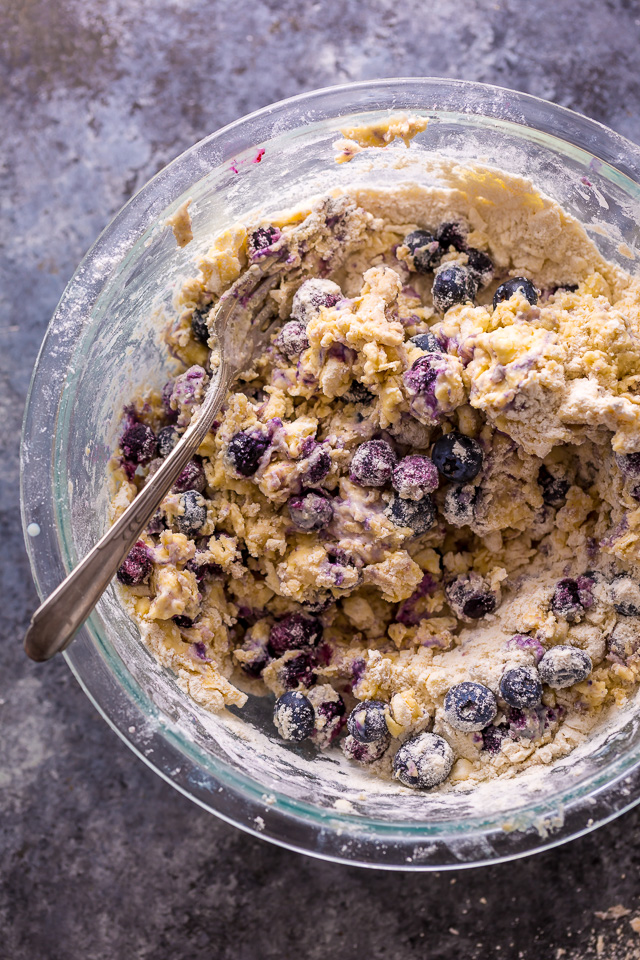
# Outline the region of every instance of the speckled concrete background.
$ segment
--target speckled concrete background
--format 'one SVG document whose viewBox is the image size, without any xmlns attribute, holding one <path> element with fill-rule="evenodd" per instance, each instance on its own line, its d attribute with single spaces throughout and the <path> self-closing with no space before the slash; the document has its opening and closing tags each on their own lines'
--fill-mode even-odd
<svg viewBox="0 0 640 960">
<path fill-rule="evenodd" d="M 0 956 L 9 960 L 182 960 L 361 958 L 564 958 L 640 956 L 640 939 L 628 922 L 640 912 L 640 812 L 634 811 L 587 838 L 529 860 L 487 869 L 436 875 L 383 874 L 315 862 L 243 835 L 192 805 L 144 767 L 96 714 L 60 660 L 42 667 L 26 662 L 19 643 L 36 600 L 19 530 L 17 449 L 23 402 L 38 346 L 60 293 L 86 249 L 125 200 L 166 162 L 213 129 L 269 102 L 322 85 L 384 76 L 435 75 L 496 82 L 571 106 L 640 142 L 640 4 L 631 0 L 541 0 L 526 4 L 518 0 L 390 0 L 306 2 L 256 0 L 244 6 L 225 0 L 2 0 L 0 4 L 1 91 L 0 445 L 3 640 L 0 653 Z M 618 903 L 632 912 L 618 920 L 594 916 Z"/>
</svg>

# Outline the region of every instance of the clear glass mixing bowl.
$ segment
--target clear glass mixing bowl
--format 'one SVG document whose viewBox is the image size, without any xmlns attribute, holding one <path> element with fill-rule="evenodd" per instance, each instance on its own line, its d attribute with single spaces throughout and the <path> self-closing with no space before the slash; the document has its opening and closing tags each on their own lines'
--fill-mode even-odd
<svg viewBox="0 0 640 960">
<path fill-rule="evenodd" d="M 411 160 L 428 150 L 525 174 L 583 222 L 604 254 L 630 269 L 629 248 L 638 247 L 640 215 L 640 149 L 604 127 L 567 110 L 513 91 L 471 83 L 421 78 L 360 83 L 317 91 L 265 108 L 204 139 L 165 168 L 123 208 L 89 251 L 67 288 L 48 329 L 33 376 L 25 418 L 22 448 L 22 497 L 25 538 L 39 595 L 46 596 L 104 532 L 108 510 L 107 461 L 116 441 L 122 406 L 140 384 L 161 385 L 166 353 L 152 318 L 156 305 L 169 302 L 179 278 L 194 273 L 193 258 L 209 234 L 256 209 L 278 209 L 308 195 L 343 183 L 389 183 L 426 176 Z M 400 792 L 398 785 L 382 783 L 346 763 L 337 751 L 316 757 L 308 746 L 282 743 L 274 733 L 269 698 L 252 698 L 241 715 L 211 716 L 188 699 L 145 649 L 111 588 L 64 656 L 83 688 L 110 725 L 148 765 L 191 799 L 230 823 L 292 849 L 333 860 L 385 868 L 428 869 L 479 864 L 521 856 L 577 836 L 631 807 L 639 798 L 640 733 L 633 703 L 584 747 L 550 770 L 448 795 Z M 389 149 L 403 152 L 410 165 L 401 170 L 370 162 L 370 153 L 337 167 L 332 146 L 342 126 L 370 122 L 394 110 L 411 111 L 429 118 L 429 124 L 408 152 L 402 143 Z M 196 241 L 180 251 L 162 221 L 189 196 Z"/>
</svg>

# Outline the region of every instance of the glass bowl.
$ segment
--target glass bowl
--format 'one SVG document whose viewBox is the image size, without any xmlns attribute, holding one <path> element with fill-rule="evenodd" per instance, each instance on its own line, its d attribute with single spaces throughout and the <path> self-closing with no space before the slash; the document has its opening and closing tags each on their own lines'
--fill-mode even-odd
<svg viewBox="0 0 640 960">
<path fill-rule="evenodd" d="M 121 210 L 85 257 L 66 290 L 47 331 L 31 382 L 22 441 L 22 509 L 27 548 L 40 597 L 49 593 L 105 530 L 108 500 L 107 461 L 116 442 L 123 405 L 141 384 L 158 386 L 165 380 L 165 349 L 154 323 L 155 308 L 169 303 L 181 278 L 194 273 L 193 259 L 210 234 L 253 211 L 282 208 L 306 196 L 348 182 L 387 184 L 424 176 L 418 161 L 430 150 L 524 174 L 581 220 L 605 256 L 629 268 L 640 225 L 640 149 L 601 125 L 552 104 L 508 90 L 467 82 L 417 78 L 349 84 L 313 92 L 267 107 L 207 137 L 167 166 Z M 337 750 L 316 757 L 312 748 L 280 742 L 271 723 L 271 699 L 251 697 L 244 711 L 211 715 L 192 702 L 147 652 L 111 587 L 64 656 L 80 684 L 111 727 L 152 769 L 201 806 L 238 827 L 290 848 L 326 859 L 383 868 L 428 870 L 495 862 L 527 854 L 560 843 L 607 821 L 639 801 L 640 732 L 634 703 L 562 763 L 474 789 L 440 795 L 404 791 L 349 765 Z M 335 165 L 333 144 L 342 126 L 367 123 L 402 109 L 430 119 L 408 152 L 402 142 L 383 151 L 384 163 L 365 151 L 348 164 Z M 180 251 L 162 222 L 190 196 L 195 241 Z M 407 167 L 398 170 L 386 161 L 401 152 Z"/>
</svg>

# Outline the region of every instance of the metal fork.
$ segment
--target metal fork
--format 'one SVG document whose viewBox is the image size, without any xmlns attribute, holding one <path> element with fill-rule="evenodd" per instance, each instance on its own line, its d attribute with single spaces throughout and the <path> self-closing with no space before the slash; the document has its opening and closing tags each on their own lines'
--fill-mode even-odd
<svg viewBox="0 0 640 960">
<path fill-rule="evenodd" d="M 267 301 L 270 290 L 283 278 L 281 270 L 270 275 L 273 259 L 253 265 L 220 298 L 211 324 L 219 353 L 219 363 L 212 371 L 210 383 L 204 400 L 180 441 L 130 505 L 87 555 L 34 613 L 24 640 L 25 652 L 34 660 L 43 662 L 67 647 L 100 598 L 161 502 L 207 435 L 231 384 L 261 348 L 265 346 L 278 323 L 276 305 Z"/>
</svg>

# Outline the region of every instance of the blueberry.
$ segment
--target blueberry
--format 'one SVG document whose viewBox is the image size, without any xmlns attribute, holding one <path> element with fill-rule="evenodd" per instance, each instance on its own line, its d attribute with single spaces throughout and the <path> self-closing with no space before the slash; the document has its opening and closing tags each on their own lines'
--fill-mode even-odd
<svg viewBox="0 0 640 960">
<path fill-rule="evenodd" d="M 478 488 L 471 485 L 458 485 L 448 488 L 443 505 L 443 512 L 446 520 L 454 526 L 459 527 L 472 524 L 474 517 L 474 508 L 479 492 Z"/>
<path fill-rule="evenodd" d="M 344 397 L 350 402 L 358 404 L 366 405 L 370 403 L 374 400 L 374 395 L 360 382 L 354 379 Z"/>
<path fill-rule="evenodd" d="M 415 535 L 420 535 L 428 531 L 434 526 L 436 519 L 436 508 L 430 496 L 425 494 L 422 499 L 417 501 L 395 496 L 384 513 L 397 527 L 409 527 Z"/>
<path fill-rule="evenodd" d="M 538 483 L 542 488 L 542 492 L 544 503 L 550 506 L 557 508 L 562 507 L 565 503 L 570 484 L 565 478 L 555 476 L 549 471 L 547 467 L 543 464 L 540 468 L 538 475 Z"/>
<path fill-rule="evenodd" d="M 556 689 L 569 687 L 586 679 L 592 671 L 592 660 L 586 652 L 578 648 L 566 645 L 558 645 L 551 648 L 545 653 L 538 666 L 539 674 L 542 682 Z"/>
<path fill-rule="evenodd" d="M 488 586 L 480 575 L 472 571 L 457 577 L 445 587 L 445 592 L 449 605 L 456 616 L 466 621 L 479 619 L 494 611 L 497 607 L 498 597 Z"/>
<path fill-rule="evenodd" d="M 155 435 L 151 428 L 142 423 L 135 423 L 126 430 L 121 439 L 120 444 L 124 455 L 128 460 L 139 464 L 148 462 L 155 456 L 157 449 L 157 443 Z"/>
<path fill-rule="evenodd" d="M 250 234 L 249 241 L 250 251 L 255 254 L 265 251 L 279 240 L 281 236 L 281 232 L 276 226 L 268 226 L 266 227 L 259 227 Z"/>
<path fill-rule="evenodd" d="M 410 254 L 408 261 L 409 266 L 419 273 L 424 274 L 430 272 L 439 261 L 442 251 L 438 241 L 430 232 L 423 230 L 416 230 L 405 236 L 403 243 L 409 250 Z"/>
<path fill-rule="evenodd" d="M 288 502 L 289 515 L 293 523 L 299 530 L 307 531 L 324 529 L 330 523 L 333 516 L 333 507 L 330 499 L 310 490 L 303 495 L 291 497 Z"/>
<path fill-rule="evenodd" d="M 304 694 L 294 691 L 285 693 L 276 700 L 273 718 L 279 733 L 284 740 L 302 741 L 310 736 L 314 731 L 315 714 L 312 704 Z"/>
<path fill-rule="evenodd" d="M 633 622 L 623 620 L 618 622 L 607 639 L 607 648 L 612 660 L 616 658 L 626 663 L 631 658 L 636 656 L 640 647 L 640 631 L 638 631 L 637 625 Z"/>
<path fill-rule="evenodd" d="M 326 748 L 336 739 L 345 723 L 344 715 L 346 710 L 342 697 L 329 687 L 330 694 L 326 694 L 326 687 L 317 687 L 310 690 L 309 697 L 315 712 L 315 727 L 312 739 L 315 744 L 322 748 Z"/>
<path fill-rule="evenodd" d="M 389 444 L 382 440 L 373 440 L 364 443 L 357 449 L 351 462 L 350 471 L 350 480 L 362 486 L 381 487 L 386 485 L 391 479 L 397 460 L 395 453 Z"/>
<path fill-rule="evenodd" d="M 192 618 L 182 615 L 177 615 L 172 618 L 172 620 L 178 627 L 187 629 L 192 627 L 194 622 Z"/>
<path fill-rule="evenodd" d="M 323 307 L 333 307 L 344 297 L 339 286 L 332 281 L 325 279 L 313 279 L 305 280 L 298 289 L 293 299 L 291 314 L 292 318 L 305 324 L 319 315 Z"/>
<path fill-rule="evenodd" d="M 446 480 L 454 481 L 456 483 L 467 483 L 475 478 L 481 470 L 483 463 L 483 455 L 481 447 L 477 441 L 462 434 L 451 432 L 438 440 L 433 447 L 431 457 L 438 470 Z"/>
<path fill-rule="evenodd" d="M 538 672 L 534 667 L 526 666 L 518 666 L 504 671 L 500 683 L 500 694 L 502 698 L 508 705 L 523 709 L 530 708 L 540 705 L 543 691 Z"/>
<path fill-rule="evenodd" d="M 532 282 L 526 278 L 522 277 L 516 277 L 508 280 L 503 283 L 496 289 L 493 299 L 493 307 L 495 308 L 501 301 L 508 301 L 517 291 L 528 300 L 531 305 L 536 305 L 538 301 L 538 293 Z"/>
<path fill-rule="evenodd" d="M 490 724 L 497 714 L 497 706 L 495 697 L 491 690 L 482 684 L 471 681 L 464 681 L 450 688 L 445 697 L 444 704 L 444 716 L 446 720 L 452 727 L 467 732 L 480 731 Z"/>
<path fill-rule="evenodd" d="M 157 443 L 159 456 L 163 458 L 168 456 L 177 444 L 182 434 L 182 433 L 175 425 L 169 425 L 161 428 L 157 435 Z"/>
<path fill-rule="evenodd" d="M 615 459 L 621 473 L 627 478 L 636 479 L 640 478 L 640 452 L 623 455 L 616 453 Z"/>
<path fill-rule="evenodd" d="M 551 608 L 556 615 L 565 619 L 571 623 L 576 623 L 582 618 L 585 608 L 583 601 L 587 599 L 584 588 L 581 592 L 579 581 L 571 578 L 564 578 L 556 583 L 551 602 Z"/>
<path fill-rule="evenodd" d="M 205 490 L 206 480 L 204 469 L 201 463 L 195 459 L 188 462 L 182 470 L 172 488 L 174 492 L 184 492 L 188 490 L 192 490 L 201 493 Z"/>
<path fill-rule="evenodd" d="M 431 353 L 444 353 L 443 347 L 437 337 L 432 332 L 426 332 L 413 336 L 408 342 L 419 349 Z"/>
<path fill-rule="evenodd" d="M 610 586 L 610 596 L 615 610 L 620 616 L 629 617 L 633 617 L 640 616 L 640 588 L 636 582 L 629 576 L 622 576 L 614 579 Z"/>
<path fill-rule="evenodd" d="M 370 764 L 380 759 L 386 751 L 390 742 L 390 736 L 370 743 L 364 743 L 356 739 L 349 734 L 342 742 L 341 746 L 344 753 L 347 758 L 362 764 Z"/>
<path fill-rule="evenodd" d="M 496 754 L 500 751 L 502 743 L 509 734 L 509 726 L 506 722 L 496 725 L 491 725 L 487 727 L 481 732 L 482 740 L 482 749 L 491 754 Z"/>
<path fill-rule="evenodd" d="M 456 251 L 466 250 L 466 244 L 468 233 L 468 226 L 462 221 L 444 222 L 436 229 L 436 236 L 444 253 L 448 252 L 452 245 Z"/>
<path fill-rule="evenodd" d="M 282 656 L 287 650 L 307 649 L 316 645 L 322 637 L 322 625 L 317 618 L 308 617 L 293 612 L 272 626 L 269 636 L 269 647 L 273 655 L 277 657 Z"/>
<path fill-rule="evenodd" d="M 401 497 L 419 501 L 425 494 L 431 493 L 437 489 L 439 482 L 438 471 L 430 457 L 419 455 L 412 455 L 401 459 L 393 471 L 392 482 L 393 487 Z"/>
<path fill-rule="evenodd" d="M 117 579 L 122 583 L 129 586 L 133 586 L 141 584 L 148 581 L 153 568 L 153 563 L 146 544 L 142 541 L 137 541 L 117 571 Z"/>
<path fill-rule="evenodd" d="M 332 463 L 330 452 L 319 444 L 315 444 L 305 456 L 306 462 L 300 476 L 302 481 L 307 485 L 313 485 L 318 483 L 324 479 L 330 471 Z"/>
<path fill-rule="evenodd" d="M 473 300 L 477 292 L 478 284 L 470 270 L 458 264 L 446 263 L 436 270 L 432 290 L 433 304 L 438 311 L 444 313 L 455 305 L 465 303 Z"/>
<path fill-rule="evenodd" d="M 180 494 L 180 500 L 183 507 L 183 513 L 175 518 L 175 522 L 180 532 L 184 534 L 188 537 L 194 537 L 207 520 L 207 511 L 206 502 L 200 493 L 194 490 L 189 490 Z"/>
<path fill-rule="evenodd" d="M 210 334 L 206 319 L 210 310 L 210 305 L 203 310 L 194 309 L 191 319 L 191 326 L 193 335 L 196 340 L 206 346 L 208 345 L 208 341 Z"/>
<path fill-rule="evenodd" d="M 437 410 L 437 402 L 435 391 L 438 377 L 446 368 L 444 360 L 435 353 L 425 353 L 414 361 L 410 369 L 404 373 L 403 379 L 412 394 L 419 396 L 425 396 L 430 399 L 430 406 Z"/>
<path fill-rule="evenodd" d="M 282 664 L 279 671 L 279 678 L 283 686 L 288 690 L 293 689 L 301 685 L 308 688 L 315 682 L 315 662 L 309 653 L 303 651 L 286 660 Z"/>
<path fill-rule="evenodd" d="M 241 655 L 238 658 L 242 670 L 251 677 L 258 677 L 269 663 L 271 658 L 267 645 L 264 640 L 258 637 L 254 637 L 250 629 L 245 636 L 243 643 L 238 649 Z"/>
<path fill-rule="evenodd" d="M 386 721 L 387 706 L 383 701 L 369 700 L 358 703 L 347 719 L 347 727 L 350 734 L 357 740 L 363 743 L 369 743 L 388 738 L 389 732 Z"/>
<path fill-rule="evenodd" d="M 202 559 L 202 553 L 197 551 L 193 559 L 188 561 L 185 568 L 194 573 L 196 579 L 199 583 L 206 579 L 215 576 L 220 577 L 223 572 L 222 567 L 215 563 Z"/>
<path fill-rule="evenodd" d="M 171 405 L 171 400 L 175 384 L 175 380 L 174 379 L 167 381 L 163 387 L 161 393 L 163 407 L 166 418 L 171 422 L 175 421 L 177 419 L 178 413 Z"/>
<path fill-rule="evenodd" d="M 448 776 L 454 763 L 454 753 L 447 741 L 439 735 L 424 732 L 405 742 L 398 750 L 393 761 L 393 776 L 406 786 L 429 789 L 443 782 Z"/>
<path fill-rule="evenodd" d="M 284 324 L 278 333 L 274 341 L 276 346 L 287 358 L 291 360 L 299 356 L 302 352 L 308 348 L 309 344 L 305 325 L 298 320 L 293 320 Z"/>
<path fill-rule="evenodd" d="M 269 444 L 268 437 L 258 434 L 241 431 L 235 434 L 231 439 L 227 447 L 227 456 L 235 471 L 242 476 L 247 477 L 252 476 L 257 470 L 261 459 Z"/>
<path fill-rule="evenodd" d="M 472 274 L 480 287 L 484 287 L 492 280 L 494 273 L 494 266 L 489 256 L 484 252 L 474 248 L 470 248 L 466 250 L 468 260 L 467 264 L 467 268 Z"/>
</svg>

